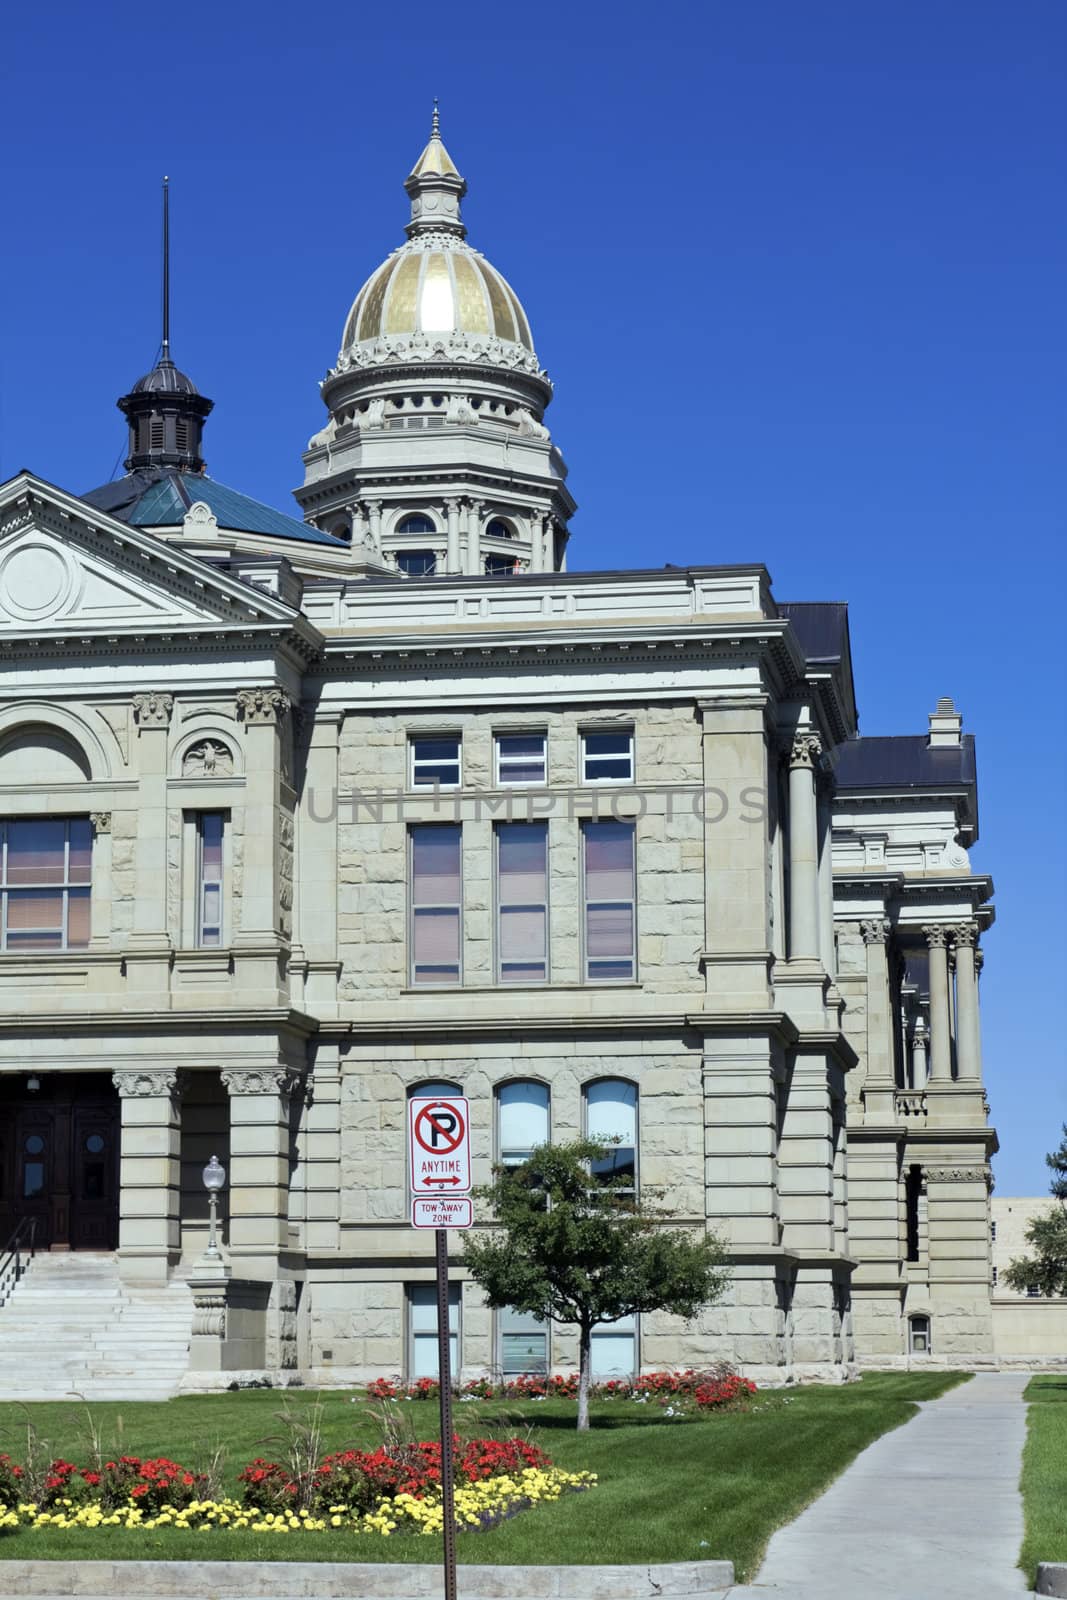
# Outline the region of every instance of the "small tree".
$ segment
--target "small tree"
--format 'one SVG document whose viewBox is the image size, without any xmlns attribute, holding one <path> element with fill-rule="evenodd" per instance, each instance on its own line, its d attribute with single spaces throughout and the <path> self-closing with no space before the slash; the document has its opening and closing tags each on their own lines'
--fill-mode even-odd
<svg viewBox="0 0 1067 1600">
<path fill-rule="evenodd" d="M 1060 1204 L 1052 1207 L 1047 1214 L 1033 1218 L 1027 1226 L 1025 1237 L 1033 1251 L 1032 1255 L 1013 1259 L 1005 1275 L 1011 1288 L 1019 1292 L 1035 1292 L 1048 1297 L 1067 1296 L 1067 1125 L 1065 1123 L 1060 1147 L 1046 1156 L 1046 1163 L 1053 1174 L 1049 1191 Z"/>
<path fill-rule="evenodd" d="M 688 1318 L 720 1297 L 728 1281 L 721 1243 L 712 1236 L 663 1226 L 670 1213 L 656 1205 L 657 1195 L 647 1190 L 636 1200 L 627 1177 L 592 1178 L 590 1166 L 608 1155 L 606 1146 L 586 1140 L 565 1144 L 539 1146 L 522 1165 L 495 1168 L 493 1182 L 477 1193 L 494 1211 L 497 1225 L 492 1232 L 466 1235 L 465 1261 L 493 1309 L 511 1307 L 545 1321 L 549 1319 L 577 1326 L 579 1333 L 578 1429 L 588 1429 L 592 1331 L 596 1326 L 636 1314 L 662 1310 Z"/>
</svg>

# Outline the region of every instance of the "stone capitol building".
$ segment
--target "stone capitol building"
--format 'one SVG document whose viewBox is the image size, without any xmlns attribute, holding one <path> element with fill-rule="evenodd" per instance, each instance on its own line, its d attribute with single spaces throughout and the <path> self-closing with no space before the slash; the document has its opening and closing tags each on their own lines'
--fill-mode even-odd
<svg viewBox="0 0 1067 1600">
<path fill-rule="evenodd" d="M 465 236 L 460 176 L 434 119 L 433 133 L 409 177 L 406 237 L 359 289 L 321 391 L 328 417 L 305 451 L 298 512 L 284 515 L 208 475 L 202 450 L 211 403 L 173 363 L 166 332 L 159 363 L 118 402 L 130 430 L 124 476 L 81 494 L 22 472 L 0 487 L 0 866 L 0 1248 L 0 1383 L 23 1393 L 161 1395 L 257 1373 L 314 1384 L 436 1371 L 432 1238 L 408 1224 L 406 1097 L 457 1089 L 470 1096 L 476 1183 L 550 1138 L 608 1137 L 613 1168 L 666 1193 L 677 1220 L 721 1235 L 733 1264 L 729 1296 L 690 1324 L 662 1314 L 600 1327 L 593 1343 L 598 1375 L 730 1359 L 760 1382 L 849 1377 L 860 1365 L 996 1361 L 990 1254 L 990 1157 L 997 1147 L 983 1088 L 978 982 L 993 886 L 968 858 L 979 831 L 974 743 L 951 699 L 938 700 L 926 726 L 896 737 L 859 737 L 846 606 L 778 596 L 763 565 L 569 572 L 571 498 L 565 461 L 545 422 L 552 391 L 517 293 Z M 573 1332 L 484 1307 L 455 1236 L 451 1314 L 453 1361 L 463 1376 L 574 1369 Z M 204 1165 L 222 1161 L 221 1256 L 209 1254 Z"/>
</svg>

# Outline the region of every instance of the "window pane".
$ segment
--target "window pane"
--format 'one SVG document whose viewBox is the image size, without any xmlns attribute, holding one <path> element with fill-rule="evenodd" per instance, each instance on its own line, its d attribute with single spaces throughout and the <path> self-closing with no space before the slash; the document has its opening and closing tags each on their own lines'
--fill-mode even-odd
<svg viewBox="0 0 1067 1600">
<path fill-rule="evenodd" d="M 430 1098 L 458 1096 L 463 1094 L 462 1086 L 457 1083 L 443 1080 L 431 1080 L 412 1086 L 408 1092 L 408 1098 Z"/>
<path fill-rule="evenodd" d="M 205 929 L 219 926 L 221 914 L 221 887 L 216 883 L 212 883 L 205 886 L 203 893 L 203 902 L 202 919 Z"/>
<path fill-rule="evenodd" d="M 633 947 L 633 909 L 631 905 L 619 906 L 589 906 L 587 913 L 587 954 L 592 962 L 595 958 L 612 957 L 630 957 Z"/>
<path fill-rule="evenodd" d="M 65 861 L 65 825 L 63 821 L 37 820 L 7 823 L 7 881 L 10 885 L 63 883 L 64 879 Z"/>
<path fill-rule="evenodd" d="M 460 922 L 458 910 L 444 908 L 424 909 L 416 909 L 414 917 L 414 959 L 417 967 L 429 964 L 454 966 L 458 970 L 460 947 Z"/>
<path fill-rule="evenodd" d="M 545 734 L 500 735 L 497 740 L 499 781 L 504 784 L 541 784 L 545 778 L 545 752 L 546 738 Z"/>
<path fill-rule="evenodd" d="M 543 963 L 545 949 L 546 919 L 544 907 L 516 907 L 502 908 L 500 915 L 500 949 L 502 962 L 531 961 Z"/>
<path fill-rule="evenodd" d="M 68 894 L 68 918 L 67 941 L 71 948 L 83 947 L 88 944 L 91 930 L 90 921 L 90 896 L 88 890 L 71 890 Z"/>
<path fill-rule="evenodd" d="M 621 1080 L 608 1079 L 589 1084 L 586 1089 L 586 1125 L 588 1136 L 595 1140 L 620 1139 L 623 1145 L 634 1146 L 637 1141 L 637 1086 Z"/>
<path fill-rule="evenodd" d="M 586 900 L 591 901 L 633 899 L 634 826 L 630 823 L 610 821 L 587 824 L 584 830 L 585 849 Z"/>
<path fill-rule="evenodd" d="M 536 1146 L 547 1143 L 549 1136 L 549 1091 L 545 1085 L 532 1081 L 525 1080 L 502 1085 L 498 1091 L 499 1144 L 502 1155 L 512 1152 L 528 1152 Z"/>
<path fill-rule="evenodd" d="M 398 570 L 410 576 L 419 576 L 434 575 L 436 563 L 434 552 L 429 550 L 419 550 L 417 551 L 400 551 L 397 556 L 397 562 Z"/>
<path fill-rule="evenodd" d="M 591 1361 L 593 1378 L 602 1378 L 631 1375 L 636 1369 L 636 1343 L 634 1331 L 624 1331 L 617 1325 L 611 1325 L 607 1330 L 594 1330 L 592 1337 Z"/>
<path fill-rule="evenodd" d="M 68 881 L 75 883 L 89 883 L 91 874 L 91 825 L 88 819 L 72 819 L 69 824 L 69 866 Z"/>
<path fill-rule="evenodd" d="M 431 786 L 435 782 L 446 784 L 454 784 L 459 782 L 459 760 L 460 740 L 455 737 L 433 739 L 419 738 L 412 740 L 413 756 L 413 783 L 418 786 Z"/>
<path fill-rule="evenodd" d="M 63 890 L 50 890 L 10 892 L 7 901 L 7 930 L 56 930 L 61 932 L 63 923 Z"/>
<path fill-rule="evenodd" d="M 426 825 L 412 829 L 413 903 L 417 905 L 438 904 L 458 905 L 461 897 L 460 881 L 461 863 L 461 828 L 457 825 Z"/>
<path fill-rule="evenodd" d="M 498 747 L 502 759 L 531 758 L 542 758 L 544 753 L 545 735 L 540 733 L 524 733 L 520 734 L 498 736 Z"/>
<path fill-rule="evenodd" d="M 591 1171 L 594 1177 L 600 1178 L 625 1179 L 630 1187 L 634 1186 L 636 1181 L 636 1165 L 635 1152 L 632 1146 L 620 1145 L 611 1145 L 603 1158 L 594 1160 L 591 1164 Z"/>
<path fill-rule="evenodd" d="M 597 960 L 588 962 L 588 976 L 590 980 L 605 981 L 625 981 L 633 978 L 633 964 L 632 960 Z"/>
<path fill-rule="evenodd" d="M 547 854 L 547 825 L 543 823 L 514 823 L 500 826 L 497 830 L 501 904 L 512 903 L 543 903 L 546 898 Z"/>
<path fill-rule="evenodd" d="M 409 1285 L 408 1291 L 412 1337 L 412 1376 L 438 1376 L 436 1285 L 432 1284 Z M 458 1341 L 460 1298 L 460 1285 L 451 1285 L 449 1290 L 450 1363 L 454 1374 L 458 1373 L 459 1352 Z"/>
<path fill-rule="evenodd" d="M 543 1328 L 538 1332 L 518 1333 L 502 1332 L 500 1339 L 500 1354 L 502 1371 L 507 1375 L 544 1373 L 548 1371 L 547 1354 L 547 1333 Z"/>
<path fill-rule="evenodd" d="M 203 813 L 200 818 L 202 874 L 204 880 L 221 878 L 223 863 L 223 818 L 221 813 Z"/>
<path fill-rule="evenodd" d="M 583 736 L 584 754 L 584 777 L 589 780 L 600 779 L 630 779 L 633 773 L 632 734 L 627 732 L 589 733 Z"/>
</svg>

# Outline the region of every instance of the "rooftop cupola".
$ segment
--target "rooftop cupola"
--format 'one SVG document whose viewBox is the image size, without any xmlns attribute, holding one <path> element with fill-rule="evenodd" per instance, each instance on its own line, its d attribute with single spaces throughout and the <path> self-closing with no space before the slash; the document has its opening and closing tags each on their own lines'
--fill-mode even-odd
<svg viewBox="0 0 1067 1600">
<path fill-rule="evenodd" d="M 439 112 L 435 101 L 432 119 L 431 136 L 404 185 L 411 199 L 411 220 L 406 226 L 407 236 L 412 239 L 424 234 L 441 232 L 453 234 L 462 239 L 467 234 L 460 213 L 460 202 L 467 191 L 467 185 L 452 161 L 440 136 Z"/>
<path fill-rule="evenodd" d="M 116 402 L 129 423 L 129 453 L 124 464 L 128 472 L 173 468 L 202 473 L 205 467 L 201 449 L 203 424 L 214 403 L 200 394 L 191 380 L 173 364 L 170 347 L 169 266 L 169 179 L 163 178 L 162 334 L 159 359 L 153 369 L 135 383 L 130 392 Z"/>
</svg>

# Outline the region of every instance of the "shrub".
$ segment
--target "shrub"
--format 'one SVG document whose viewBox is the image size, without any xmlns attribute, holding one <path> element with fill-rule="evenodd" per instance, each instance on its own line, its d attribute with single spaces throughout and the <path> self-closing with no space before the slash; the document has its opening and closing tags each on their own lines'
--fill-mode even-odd
<svg viewBox="0 0 1067 1600">
<path fill-rule="evenodd" d="M 23 1486 L 24 1468 L 18 1464 L 6 1453 L 1 1453 L 0 1458 L 0 1505 L 12 1506 L 18 1503 L 24 1496 L 25 1491 Z"/>
<path fill-rule="evenodd" d="M 757 1391 L 757 1386 L 750 1380 L 734 1374 L 725 1377 L 711 1380 L 700 1385 L 695 1391 L 694 1396 L 697 1405 L 702 1411 L 736 1408 L 745 1404 Z"/>
</svg>

